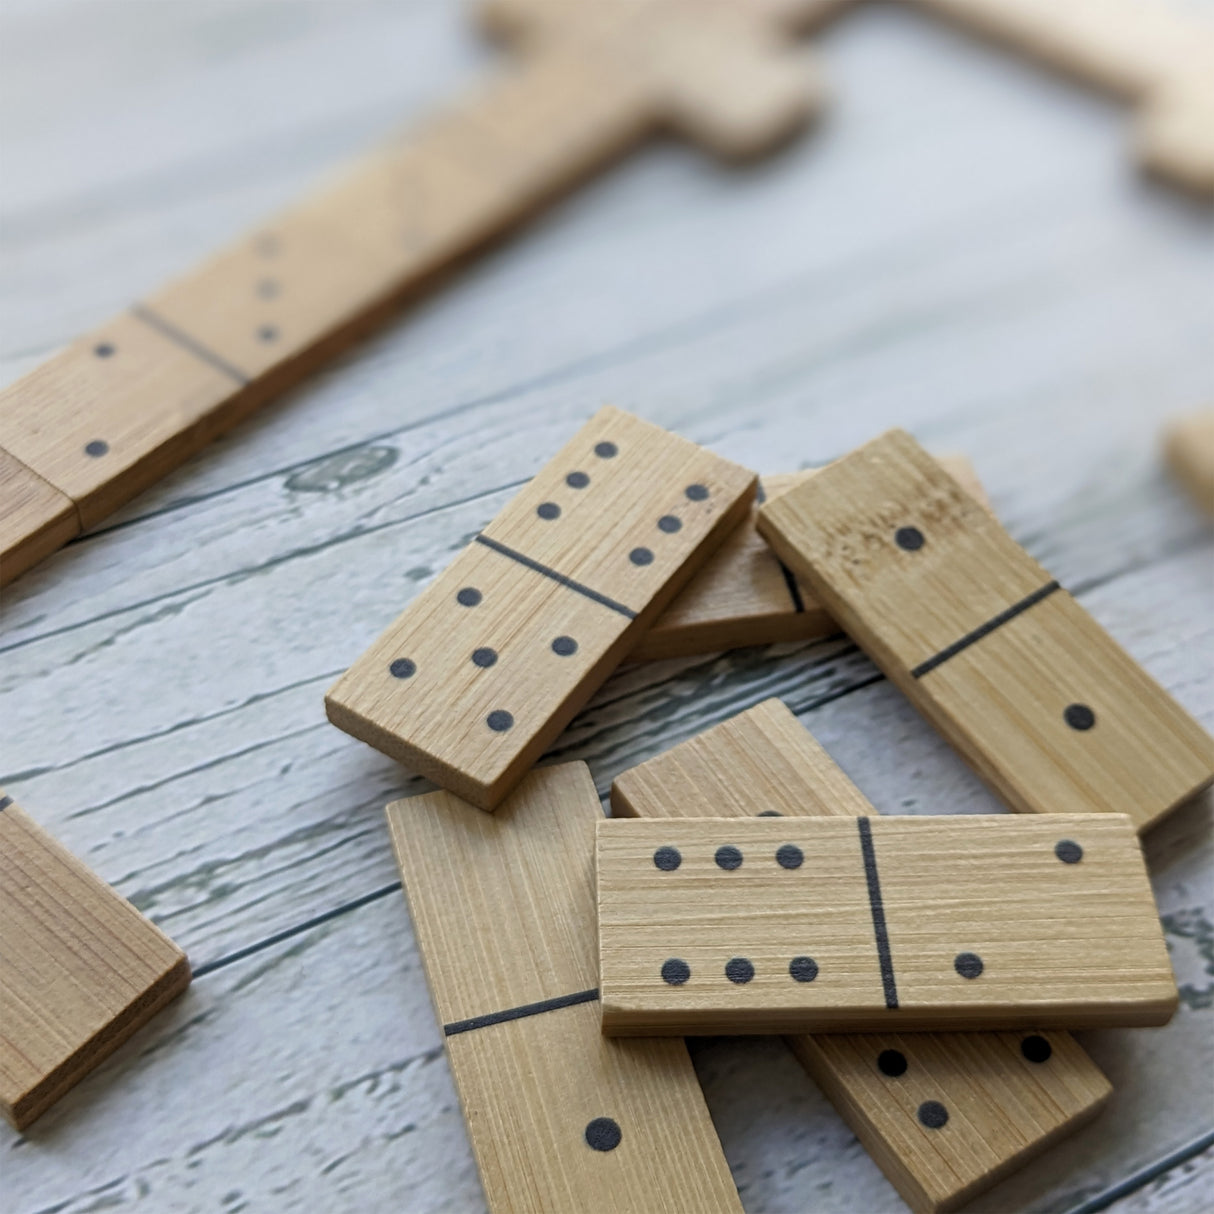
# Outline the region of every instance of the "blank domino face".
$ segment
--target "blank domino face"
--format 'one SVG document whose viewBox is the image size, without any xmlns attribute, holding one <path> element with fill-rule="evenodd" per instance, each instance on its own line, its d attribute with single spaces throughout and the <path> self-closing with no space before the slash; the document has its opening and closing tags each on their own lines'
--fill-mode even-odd
<svg viewBox="0 0 1214 1214">
<path fill-rule="evenodd" d="M 879 1033 L 788 1037 L 787 1042 L 910 1206 L 934 1214 L 963 1204 L 1093 1117 L 1112 1094 L 1109 1082 L 1073 1038 L 1061 1031 L 1047 1033 L 1034 1029 L 1013 1033 Z M 612 787 L 613 814 L 647 818 L 790 816 L 866 816 L 874 814 L 870 804 L 782 702 L 772 698 L 618 776 Z"/>
<path fill-rule="evenodd" d="M 597 860 L 603 1029 L 613 1034 L 849 1031 L 1158 1025 L 1172 1017 L 1178 998 L 1138 842 L 1127 818 L 1119 815 L 1065 815 L 1034 819 L 995 815 L 986 817 L 633 821 L 611 819 L 599 825 Z"/>
<path fill-rule="evenodd" d="M 601 1036 L 594 957 L 593 832 L 602 810 L 586 765 L 574 763 L 534 771 L 492 817 L 442 791 L 397 802 L 388 808 L 389 823 L 420 948 L 490 1210 L 495 1214 L 574 1210 L 588 1214 L 659 1210 L 677 1214 L 741 1214 L 741 1205 L 682 1041 L 613 1041 Z"/>
<path fill-rule="evenodd" d="M 487 810 L 499 801 L 621 659 L 634 637 L 745 513 L 755 485 L 753 474 L 667 432 L 613 409 L 601 410 L 336 684 L 325 701 L 332 722 Z"/>
<path fill-rule="evenodd" d="M 24 1128 L 190 983 L 190 969 L 185 954 L 120 896 L 34 824 L 9 798 L 0 793 L 0 1111 L 19 1129 Z"/>
<path fill-rule="evenodd" d="M 759 530 L 881 667 L 1015 809 L 1036 812 L 1122 812 L 1142 830 L 1214 779 L 1214 740 L 1109 637 L 1082 608 L 902 431 L 892 431 L 825 469 L 820 475 L 761 508 Z"/>
</svg>

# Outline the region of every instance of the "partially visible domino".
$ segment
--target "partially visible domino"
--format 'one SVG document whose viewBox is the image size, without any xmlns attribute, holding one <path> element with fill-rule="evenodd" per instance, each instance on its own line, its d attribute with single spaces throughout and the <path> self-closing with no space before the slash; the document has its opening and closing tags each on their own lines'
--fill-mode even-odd
<svg viewBox="0 0 1214 1214">
<path fill-rule="evenodd" d="M 190 983 L 191 972 L 185 953 L 111 888 L 33 822 L 0 791 L 0 1111 L 18 1129 L 24 1129 Z"/>
</svg>

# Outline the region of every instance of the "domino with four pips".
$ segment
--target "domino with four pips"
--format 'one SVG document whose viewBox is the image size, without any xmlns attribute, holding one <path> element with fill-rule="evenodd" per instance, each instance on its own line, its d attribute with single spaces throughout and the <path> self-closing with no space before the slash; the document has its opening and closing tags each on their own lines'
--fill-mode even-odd
<svg viewBox="0 0 1214 1214">
<path fill-rule="evenodd" d="M 1214 739 L 1111 638 L 1067 592 L 904 431 L 893 430 L 822 469 L 819 474 L 759 508 L 758 529 L 778 555 L 880 667 L 1013 809 L 1039 813 L 1123 812 L 1143 831 L 1214 781 Z"/>
<path fill-rule="evenodd" d="M 800 1035 L 787 1038 L 789 1046 L 913 1210 L 933 1214 L 957 1208 L 1092 1118 L 1105 1106 L 1112 1090 L 1105 1076 L 1068 1033 L 1032 1031 L 1024 1032 Z M 876 815 L 868 801 L 780 700 L 771 698 L 617 776 L 610 790 L 613 816 L 655 819 L 817 815 L 859 819 Z M 807 954 L 800 969 L 806 978 L 818 962 Z"/>
<path fill-rule="evenodd" d="M 537 769 L 490 816 L 443 790 L 399 801 L 386 810 L 392 839 L 445 1047 L 491 1214 L 621 1214 L 742 1214 L 742 1207 L 683 1041 L 677 1039 L 614 1041 L 600 1033 L 595 952 L 593 839 L 603 809 L 585 763 L 575 762 Z"/>
</svg>

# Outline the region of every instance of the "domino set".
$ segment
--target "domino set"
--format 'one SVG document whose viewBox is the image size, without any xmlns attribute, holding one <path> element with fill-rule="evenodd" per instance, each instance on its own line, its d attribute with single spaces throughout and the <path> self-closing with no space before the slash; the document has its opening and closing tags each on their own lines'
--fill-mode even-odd
<svg viewBox="0 0 1214 1214">
<path fill-rule="evenodd" d="M 1099 1113 L 1113 1090 L 1067 1029 L 1166 1024 L 1178 998 L 1137 836 L 1214 780 L 1214 742 L 1000 526 L 964 458 L 931 455 L 896 430 L 823 468 L 763 477 L 615 408 L 598 412 L 328 691 L 330 721 L 440 786 L 387 807 L 392 844 L 491 1211 L 741 1212 L 741 1204 L 681 1036 L 779 1032 L 913 1210 L 946 1211 L 964 1203 Z M 0 395 L 0 581 L 15 578 L 311 369 L 463 257 L 657 131 L 675 129 L 730 159 L 775 146 L 821 107 L 822 87 L 790 40 L 852 0 L 649 0 L 607 5 L 560 0 L 489 0 L 486 25 L 521 48 L 521 66 L 54 358 Z M 608 820 L 584 763 L 535 766 L 574 715 L 621 664 L 827 636 L 844 630 L 1018 815 L 881 818 L 780 701 L 768 701 L 617 777 Z M 186 954 L 0 794 L 0 1110 L 21 1130 L 190 983 Z M 920 5 L 1016 46 L 1136 105 L 1136 153 L 1144 166 L 1192 190 L 1214 192 L 1214 36 L 1206 26 L 1143 0 L 918 0 Z M 1188 492 L 1214 511 L 1210 415 L 1181 420 L 1167 437 L 1166 458 Z"/>
<path fill-rule="evenodd" d="M 914 1210 L 951 1210 L 1095 1115 L 1111 1095 L 1109 1084 L 1065 1029 L 1166 1024 L 1179 1001 L 1137 834 L 1214 779 L 1214 742 L 1002 531 L 971 479 L 968 488 L 897 430 L 822 469 L 757 485 L 754 475 L 613 408 L 598 412 L 332 687 L 325 702 L 333 723 L 435 780 L 442 789 L 388 806 L 392 842 L 491 1210 L 738 1210 L 738 1201 L 679 1036 L 780 1032 Z M 606 821 L 584 764 L 532 767 L 571 716 L 621 661 L 834 631 L 838 620 L 1021 815 L 880 818 L 778 700 L 768 702 L 616 778 Z"/>
</svg>

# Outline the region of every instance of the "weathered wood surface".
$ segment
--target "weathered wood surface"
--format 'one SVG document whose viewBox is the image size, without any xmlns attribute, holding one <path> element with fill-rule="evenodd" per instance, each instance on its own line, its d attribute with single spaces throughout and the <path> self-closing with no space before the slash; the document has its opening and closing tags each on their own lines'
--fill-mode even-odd
<svg viewBox="0 0 1214 1214">
<path fill-rule="evenodd" d="M 26 809 L 179 941 L 203 971 L 189 993 L 47 1114 L 26 1138 L 0 1135 L 6 1202 L 14 1209 L 355 1209 L 392 1201 L 412 1214 L 478 1211 L 483 1203 L 393 866 L 381 807 L 423 786 L 323 721 L 322 691 L 598 404 L 608 399 L 767 473 L 820 462 L 897 423 L 935 449 L 970 453 L 1004 524 L 1206 728 L 1214 726 L 1211 532 L 1162 470 L 1156 436 L 1163 418 L 1214 398 L 1214 232 L 1209 211 L 1134 176 L 1116 108 L 905 10 L 862 7 L 819 39 L 837 102 L 820 129 L 767 164 L 726 172 L 678 145 L 655 145 L 447 284 L 443 291 L 5 591 L 0 642 L 1 780 Z M 0 16 L 5 177 L 0 369 L 6 381 L 293 195 L 317 175 L 470 81 L 488 59 L 452 3 L 73 4 L 22 1 Z M 1099 1121 L 975 1204 L 982 1211 L 1198 1211 L 1211 1205 L 1214 1172 L 1199 1143 L 1214 1124 L 1214 901 L 1207 803 L 1183 809 L 1146 840 L 1184 1003 L 1168 1029 L 1081 1035 L 1117 1090 Z M 616 772 L 772 693 L 784 696 L 881 812 L 990 812 L 995 799 L 854 647 L 840 639 L 629 668 L 606 685 L 551 753 L 588 760 L 603 794 Z M 711 1040 L 693 1052 L 748 1212 L 899 1210 L 894 1193 L 778 1041 Z"/>
</svg>

